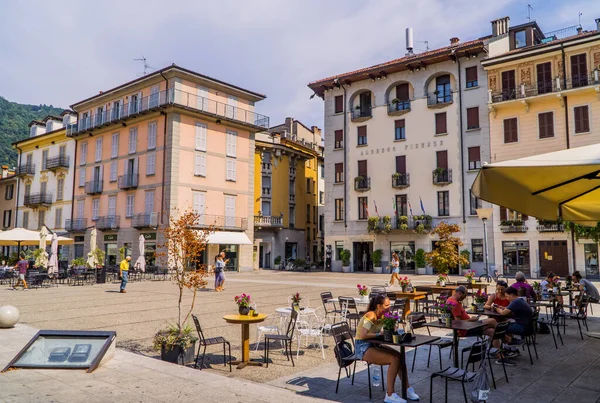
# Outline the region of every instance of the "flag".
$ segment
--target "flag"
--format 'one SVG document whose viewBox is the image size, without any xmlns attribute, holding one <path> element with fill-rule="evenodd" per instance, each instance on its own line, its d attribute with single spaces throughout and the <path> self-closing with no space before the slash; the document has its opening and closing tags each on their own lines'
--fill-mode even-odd
<svg viewBox="0 0 600 403">
<path fill-rule="evenodd" d="M 425 215 L 426 215 L 425 209 L 421 198 L 419 195 L 420 202 L 420 206 L 424 216 Z"/>
<path fill-rule="evenodd" d="M 395 198 L 394 197 L 392 198 L 393 202 L 393 210 L 396 217 L 398 216 L 398 214 L 396 202 Z"/>
<path fill-rule="evenodd" d="M 411 207 L 410 201 L 408 198 L 407 201 L 411 217 L 413 216 L 412 205 Z"/>
<path fill-rule="evenodd" d="M 379 215 L 377 207 L 375 200 L 374 199 L 374 203 L 375 211 L 376 215 L 379 217 Z"/>
<path fill-rule="evenodd" d="M 366 202 L 364 201 L 363 200 L 363 205 L 368 219 L 369 215 L 368 206 Z"/>
</svg>

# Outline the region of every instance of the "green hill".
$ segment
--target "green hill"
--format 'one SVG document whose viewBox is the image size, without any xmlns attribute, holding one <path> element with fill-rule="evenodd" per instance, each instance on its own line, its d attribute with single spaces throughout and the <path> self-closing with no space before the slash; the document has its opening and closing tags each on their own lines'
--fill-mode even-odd
<svg viewBox="0 0 600 403">
<path fill-rule="evenodd" d="M 51 105 L 32 105 L 20 104 L 8 101 L 0 96 L 0 164 L 8 164 L 11 168 L 17 165 L 17 151 L 10 146 L 13 142 L 29 137 L 29 131 L 28 124 L 33 120 L 40 120 L 44 118 L 48 115 L 58 115 L 64 110 L 60 108 L 56 108 Z"/>
</svg>

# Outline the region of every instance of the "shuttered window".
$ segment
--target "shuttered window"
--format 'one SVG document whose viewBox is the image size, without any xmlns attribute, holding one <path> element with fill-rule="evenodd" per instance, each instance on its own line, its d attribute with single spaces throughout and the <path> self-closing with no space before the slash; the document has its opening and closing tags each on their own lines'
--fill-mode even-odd
<svg viewBox="0 0 600 403">
<path fill-rule="evenodd" d="M 552 92 L 553 82 L 551 74 L 551 62 L 547 62 L 536 65 L 538 94 L 543 94 Z"/>
<path fill-rule="evenodd" d="M 358 138 L 358 140 L 357 144 L 360 145 L 367 145 L 367 126 L 361 126 L 357 128 Z"/>
<path fill-rule="evenodd" d="M 579 106 L 574 108 L 575 133 L 586 133 L 590 131 L 589 118 L 589 108 L 586 104 L 585 106 Z"/>
<path fill-rule="evenodd" d="M 368 176 L 367 167 L 367 160 L 360 160 L 362 161 L 358 161 L 358 175 L 363 177 L 367 177 Z"/>
<path fill-rule="evenodd" d="M 479 124 L 479 108 L 477 107 L 473 107 L 471 108 L 467 108 L 467 129 L 476 129 L 480 127 Z"/>
<path fill-rule="evenodd" d="M 343 163 L 336 163 L 335 166 L 335 183 L 340 183 L 344 181 Z"/>
<path fill-rule="evenodd" d="M 396 156 L 396 173 L 405 174 L 406 174 L 406 156 Z"/>
<path fill-rule="evenodd" d="M 542 113 L 538 114 L 539 138 L 541 139 L 554 137 L 554 125 L 553 112 Z"/>
<path fill-rule="evenodd" d="M 435 134 L 446 134 L 447 132 L 446 112 L 441 112 L 443 113 L 436 113 L 435 116 Z"/>
<path fill-rule="evenodd" d="M 477 66 L 472 66 L 474 67 L 469 67 L 465 69 L 466 75 L 466 88 L 478 87 L 478 81 Z"/>
<path fill-rule="evenodd" d="M 509 143 L 518 142 L 518 137 L 517 118 L 504 119 L 504 143 Z"/>
<path fill-rule="evenodd" d="M 582 87 L 588 85 L 587 68 L 586 53 L 571 56 L 570 60 L 571 62 L 571 72 L 572 88 Z"/>
<path fill-rule="evenodd" d="M 157 125 L 157 123 L 156 122 L 152 122 L 148 124 L 148 136 L 147 140 L 148 146 L 148 151 L 156 148 Z"/>
<path fill-rule="evenodd" d="M 403 83 L 396 86 L 396 98 L 400 101 L 408 101 L 409 99 L 409 87 L 408 83 Z"/>
<path fill-rule="evenodd" d="M 194 175 L 199 176 L 206 176 L 206 155 L 205 155 L 201 153 L 196 153 L 195 158 L 195 162 Z M 235 180 L 235 176 L 231 179 Z M 230 179 L 229 176 L 228 179 Z"/>
<path fill-rule="evenodd" d="M 480 146 L 476 146 L 478 147 L 470 147 L 468 148 L 468 152 L 469 170 L 473 170 L 481 168 Z"/>
<path fill-rule="evenodd" d="M 335 142 L 334 147 L 336 149 L 342 149 L 344 146 L 343 141 L 344 143 L 344 137 L 343 130 L 336 130 L 334 133 L 334 138 Z"/>
<path fill-rule="evenodd" d="M 394 140 L 404 140 L 406 139 L 405 126 L 405 119 L 395 120 L 395 131 Z"/>
<path fill-rule="evenodd" d="M 436 154 L 437 168 L 449 169 L 448 168 L 448 158 L 447 151 L 445 150 L 443 151 L 437 151 Z"/>
<path fill-rule="evenodd" d="M 335 106 L 334 107 L 334 112 L 337 113 L 342 113 L 343 111 L 343 103 L 344 103 L 342 94 L 339 96 L 335 96 L 334 101 Z"/>
<path fill-rule="evenodd" d="M 506 221 L 507 219 L 507 209 L 504 207 L 500 207 L 500 220 L 502 221 Z"/>
</svg>

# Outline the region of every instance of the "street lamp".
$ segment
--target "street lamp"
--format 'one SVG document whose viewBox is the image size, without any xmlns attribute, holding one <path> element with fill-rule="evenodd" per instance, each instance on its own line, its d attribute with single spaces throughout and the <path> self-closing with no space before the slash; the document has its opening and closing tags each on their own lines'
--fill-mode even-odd
<svg viewBox="0 0 600 403">
<path fill-rule="evenodd" d="M 493 212 L 493 208 L 477 208 L 476 212 L 479 218 L 483 221 L 484 237 L 484 258 L 485 268 L 486 282 L 490 278 L 489 271 L 488 255 L 487 238 L 486 221 L 491 218 Z"/>
</svg>

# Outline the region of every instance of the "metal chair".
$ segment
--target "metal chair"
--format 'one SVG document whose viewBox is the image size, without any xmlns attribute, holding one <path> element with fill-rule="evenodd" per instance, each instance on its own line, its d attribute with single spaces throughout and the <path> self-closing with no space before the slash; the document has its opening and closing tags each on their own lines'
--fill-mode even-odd
<svg viewBox="0 0 600 403">
<path fill-rule="evenodd" d="M 585 295 L 582 295 L 577 306 L 577 310 L 575 313 L 559 312 L 559 316 L 563 321 L 563 334 L 566 328 L 565 319 L 567 318 L 572 319 L 577 321 L 578 326 L 581 338 L 583 340 L 582 328 L 581 327 L 581 323 L 582 321 L 589 332 L 589 329 L 587 323 L 587 311 L 589 304 L 589 296 Z"/>
<path fill-rule="evenodd" d="M 346 318 L 354 323 L 354 329 L 356 329 L 357 322 L 361 319 L 362 315 L 358 311 L 355 301 L 353 297 L 344 297 L 340 296 L 338 299 L 340 306 L 345 304 L 347 311 Z"/>
<path fill-rule="evenodd" d="M 198 353 L 196 358 L 194 367 L 198 369 L 198 361 L 200 358 L 200 349 L 204 346 L 199 368 L 202 369 L 203 364 L 206 352 L 206 348 L 209 346 L 223 344 L 223 350 L 224 366 L 228 365 L 227 364 L 225 348 L 225 345 L 227 345 L 229 349 L 229 360 L 230 372 L 232 371 L 231 364 L 231 347 L 229 342 L 225 339 L 223 337 L 205 338 L 199 321 L 197 317 L 192 314 L 192 316 L 199 338 L 199 346 Z"/>
<path fill-rule="evenodd" d="M 487 354 L 488 358 L 488 362 L 490 366 L 491 376 L 493 381 L 494 389 L 496 389 L 496 384 L 492 366 L 491 359 L 497 357 L 495 356 L 499 354 L 501 358 L 503 369 L 505 377 L 507 383 L 509 382 L 505 364 L 504 359 L 504 351 L 503 344 L 506 334 L 509 323 L 508 321 L 503 322 L 498 322 L 496 325 L 494 334 L 490 342 L 490 346 L 489 350 Z M 500 340 L 500 348 L 496 348 L 492 346 L 493 340 Z"/>
<path fill-rule="evenodd" d="M 429 369 L 431 352 L 432 347 L 437 347 L 439 356 L 440 370 L 442 370 L 442 358 L 441 351 L 443 348 L 452 347 L 453 343 L 452 339 L 445 338 L 441 338 L 441 339 L 425 344 L 429 346 L 427 366 Z M 427 329 L 429 335 L 431 335 L 429 328 L 430 327 L 426 327 L 427 321 L 424 314 L 409 315 L 409 321 L 413 329 L 416 329 L 424 327 Z M 416 355 L 418 347 L 414 348 L 412 367 L 410 372 L 414 372 L 414 370 L 416 359 Z"/>
<path fill-rule="evenodd" d="M 385 287 L 379 286 L 373 286 L 371 289 L 371 293 L 382 294 L 386 294 L 386 291 Z"/>
<path fill-rule="evenodd" d="M 330 316 L 332 313 L 335 322 L 336 315 L 341 314 L 341 309 L 338 309 L 336 305 L 334 300 L 333 295 L 330 291 L 325 291 L 327 292 L 322 292 L 320 295 L 325 313 L 326 316 Z M 327 308 L 329 304 L 333 305 L 333 310 Z"/>
<path fill-rule="evenodd" d="M 292 365 L 295 366 L 292 353 L 291 346 L 293 338 L 293 334 L 296 324 L 298 317 L 298 312 L 292 307 L 290 315 L 290 319 L 288 323 L 287 329 L 285 334 L 265 334 L 265 352 L 264 361 L 266 364 L 267 369 L 268 367 L 268 359 L 270 347 L 269 346 L 269 340 L 277 340 L 284 343 L 285 353 L 287 359 L 292 361 Z"/>
</svg>

